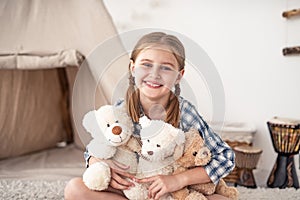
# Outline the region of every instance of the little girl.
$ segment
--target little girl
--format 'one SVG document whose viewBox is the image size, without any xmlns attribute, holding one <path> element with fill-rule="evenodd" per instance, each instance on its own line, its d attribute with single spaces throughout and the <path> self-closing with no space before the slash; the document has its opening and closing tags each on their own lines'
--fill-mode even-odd
<svg viewBox="0 0 300 200">
<path fill-rule="evenodd" d="M 187 132 L 191 128 L 196 128 L 205 141 L 207 147 L 210 149 L 212 156 L 211 162 L 207 165 L 203 167 L 197 167 L 175 175 L 159 175 L 138 180 L 136 180 L 142 183 L 150 182 L 149 191 L 149 198 L 158 199 L 166 193 L 176 191 L 186 186 L 195 184 L 212 182 L 216 184 L 223 177 L 230 173 L 234 167 L 234 153 L 230 147 L 220 139 L 218 135 L 213 132 L 199 114 L 196 109 L 191 103 L 180 96 L 180 82 L 184 74 L 185 56 L 185 51 L 183 46 L 177 37 L 160 32 L 154 32 L 144 36 L 139 40 L 131 54 L 129 69 L 129 85 L 125 101 L 119 101 L 117 106 L 126 106 L 128 113 L 131 117 L 134 124 L 138 124 L 139 118 L 144 115 L 151 119 L 160 119 Z M 89 190 L 83 183 L 81 178 L 73 178 L 67 185 L 65 189 L 65 199 L 126 199 L 122 191 L 131 187 L 133 183 L 129 182 L 125 178 L 135 179 L 133 175 L 127 173 L 124 171 L 130 167 L 113 161 L 107 161 L 111 168 L 112 179 L 110 183 L 110 187 L 105 191 L 99 192 Z M 97 162 L 96 158 L 90 156 L 87 150 L 85 154 L 87 166 Z M 226 199 L 225 197 L 216 194 L 206 197 L 209 199 Z M 138 131 L 136 131 L 133 136 L 138 137 Z"/>
</svg>

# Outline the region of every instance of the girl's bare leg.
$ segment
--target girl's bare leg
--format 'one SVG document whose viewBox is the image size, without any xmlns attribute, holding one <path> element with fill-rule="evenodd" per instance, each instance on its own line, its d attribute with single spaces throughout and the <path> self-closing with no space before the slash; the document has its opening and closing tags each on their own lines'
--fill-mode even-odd
<svg viewBox="0 0 300 200">
<path fill-rule="evenodd" d="M 82 178 L 77 177 L 79 178 L 74 178 L 69 181 L 66 186 L 64 192 L 64 196 L 66 200 L 85 200 L 83 199 L 92 200 L 96 199 L 99 200 L 103 199 L 118 200 L 124 200 L 126 199 L 122 191 L 114 189 L 110 187 L 105 191 L 97 192 L 99 191 L 93 191 L 87 188 L 83 182 Z"/>
</svg>

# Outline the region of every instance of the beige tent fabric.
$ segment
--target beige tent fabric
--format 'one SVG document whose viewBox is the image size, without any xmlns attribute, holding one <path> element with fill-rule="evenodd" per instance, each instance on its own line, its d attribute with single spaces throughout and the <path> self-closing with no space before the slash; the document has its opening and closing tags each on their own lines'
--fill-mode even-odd
<svg viewBox="0 0 300 200">
<path fill-rule="evenodd" d="M 112 20 L 101 0 L 23 0 L 1 0 L 0 5 L 0 55 L 20 54 L 38 52 L 47 52 L 50 54 L 60 52 L 69 49 L 75 49 L 86 56 L 99 44 L 117 33 L 113 24 Z"/>
<path fill-rule="evenodd" d="M 116 35 L 117 33 L 110 16 L 101 0 L 21 0 L 1 0 L 0 5 L 0 99 L 0 159 L 21 155 L 49 148 L 55 146 L 57 142 L 68 140 L 68 124 L 65 119 L 70 120 L 71 128 L 74 134 L 75 144 L 79 147 L 83 148 L 89 140 L 89 134 L 82 128 L 81 121 L 85 113 L 102 105 L 110 103 L 116 84 L 126 74 L 129 61 L 127 55 L 116 58 L 103 77 L 99 72 L 104 66 L 100 64 L 90 65 L 86 62 L 80 66 L 83 57 L 87 58 L 99 44 Z M 125 52 L 119 40 L 110 49 L 117 52 Z M 66 108 L 73 109 L 69 112 L 69 117 L 65 115 Z M 96 57 L 96 61 L 101 60 L 101 55 Z M 98 83 L 97 88 L 93 87 Z"/>
<path fill-rule="evenodd" d="M 3 158 L 25 154 L 31 152 L 53 147 L 59 142 L 66 140 L 66 134 L 63 125 L 61 110 L 61 106 L 62 94 L 58 78 L 56 69 L 50 69 L 48 70 L 37 70 L 33 71 L 23 70 L 0 70 L 0 92 L 1 96 L 0 107 L 1 116 L 0 123 L 0 128 L 1 132 L 0 137 L 0 159 Z"/>
<path fill-rule="evenodd" d="M 47 53 L 36 53 L 26 54 L 4 55 L 0 55 L 0 68 L 7 69 L 43 69 L 58 68 L 72 66 L 79 66 L 82 62 L 84 58 L 85 57 L 78 52 L 78 51 L 72 49 L 70 50 L 65 50 L 55 53 L 51 54 Z"/>
<path fill-rule="evenodd" d="M 106 71 L 102 74 L 98 71 L 96 67 L 91 69 L 87 66 L 87 62 L 84 62 L 81 66 L 75 80 L 74 73 L 71 68 L 67 70 L 69 80 L 71 81 L 71 85 L 73 85 L 72 94 L 72 113 L 74 132 L 75 133 L 74 138 L 75 144 L 79 147 L 83 149 L 85 145 L 87 145 L 91 138 L 89 133 L 86 132 L 82 125 L 82 120 L 84 115 L 90 110 L 97 109 L 101 106 L 108 104 L 114 104 L 116 99 L 125 97 L 125 90 L 119 90 L 123 88 L 116 88 L 118 84 L 122 78 L 127 80 L 127 72 L 129 61 L 128 55 L 123 55 L 115 60 L 112 64 L 106 67 Z M 117 98 L 113 98 L 113 96 L 117 96 Z M 128 81 L 125 82 L 128 84 Z M 95 70 L 92 72 L 90 71 Z"/>
</svg>

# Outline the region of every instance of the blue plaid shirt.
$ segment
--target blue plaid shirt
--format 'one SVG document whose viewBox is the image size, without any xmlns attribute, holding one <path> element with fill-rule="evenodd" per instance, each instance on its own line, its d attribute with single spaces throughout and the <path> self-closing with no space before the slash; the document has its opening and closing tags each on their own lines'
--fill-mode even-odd
<svg viewBox="0 0 300 200">
<path fill-rule="evenodd" d="M 196 128 L 199 132 L 204 140 L 207 147 L 210 149 L 212 157 L 211 160 L 204 168 L 213 183 L 218 183 L 219 179 L 226 176 L 233 170 L 235 163 L 235 155 L 233 151 L 228 144 L 223 141 L 208 125 L 203 119 L 197 111 L 194 105 L 193 105 L 188 101 L 180 97 L 180 109 L 181 113 L 180 120 L 180 127 L 183 131 L 187 131 L 191 128 Z"/>
<path fill-rule="evenodd" d="M 194 128 L 198 130 L 205 142 L 206 146 L 210 149 L 212 156 L 211 160 L 204 168 L 211 180 L 215 184 L 219 182 L 220 178 L 224 177 L 230 173 L 233 170 L 234 166 L 235 155 L 232 149 L 213 131 L 203 119 L 197 111 L 194 105 L 193 105 L 188 101 L 181 97 L 179 98 L 180 106 L 180 128 L 185 132 L 192 128 Z M 87 150 L 84 155 L 88 167 L 88 161 L 90 156 Z M 119 100 L 116 104 L 116 106 L 121 106 L 124 102 L 124 100 Z"/>
</svg>

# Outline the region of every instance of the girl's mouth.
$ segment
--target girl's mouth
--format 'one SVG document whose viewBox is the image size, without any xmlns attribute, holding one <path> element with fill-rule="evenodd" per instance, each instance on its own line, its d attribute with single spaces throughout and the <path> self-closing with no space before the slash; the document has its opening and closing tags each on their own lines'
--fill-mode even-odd
<svg viewBox="0 0 300 200">
<path fill-rule="evenodd" d="M 153 88 L 158 88 L 163 86 L 163 85 L 156 83 L 148 81 L 144 81 L 144 82 L 148 87 Z"/>
</svg>

